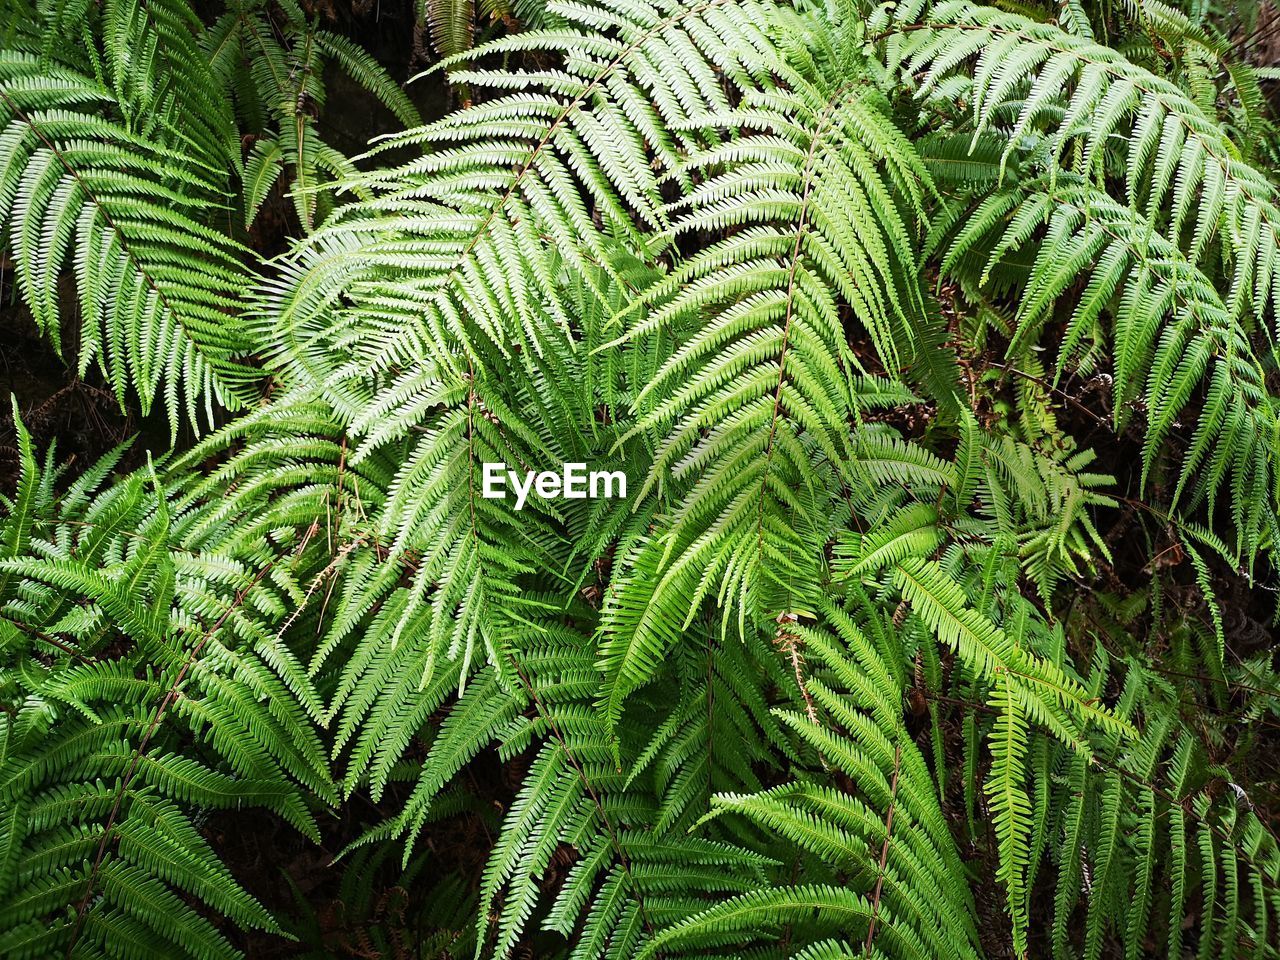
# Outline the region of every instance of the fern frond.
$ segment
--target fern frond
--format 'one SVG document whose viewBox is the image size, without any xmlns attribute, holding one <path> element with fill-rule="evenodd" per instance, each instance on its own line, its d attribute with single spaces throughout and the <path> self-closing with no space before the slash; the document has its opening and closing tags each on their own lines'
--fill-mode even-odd
<svg viewBox="0 0 1280 960">
<path fill-rule="evenodd" d="M 212 420 L 212 403 L 235 409 L 245 400 L 253 373 L 242 361 L 252 344 L 236 313 L 249 280 L 240 247 L 202 223 L 205 210 L 221 188 L 216 174 L 173 150 L 174 142 L 132 132 L 125 124 L 97 114 L 117 108 L 119 103 L 105 86 L 67 70 L 46 70 L 34 56 L 10 51 L 0 61 L 0 127 L 4 129 L 3 177 L 0 181 L 0 222 L 7 227 L 18 283 L 39 327 L 58 345 L 63 311 L 58 288 L 59 272 L 68 265 L 75 275 L 82 321 L 78 366 L 81 373 L 96 361 L 122 403 L 135 391 L 144 411 L 161 399 L 175 433 L 182 414 L 198 428 L 198 401 L 205 401 L 205 421 Z"/>
</svg>

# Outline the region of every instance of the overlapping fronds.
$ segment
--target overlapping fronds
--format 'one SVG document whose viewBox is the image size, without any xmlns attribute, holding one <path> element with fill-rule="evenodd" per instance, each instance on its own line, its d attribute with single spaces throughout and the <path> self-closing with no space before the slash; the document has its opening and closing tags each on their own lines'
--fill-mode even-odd
<svg viewBox="0 0 1280 960">
<path fill-rule="evenodd" d="M 652 675 L 654 665 L 708 596 L 714 596 L 742 633 L 762 618 L 786 616 L 809 607 L 822 572 L 804 543 L 826 542 L 846 511 L 841 491 L 858 482 L 851 422 L 882 401 L 873 385 L 864 397 L 861 365 L 849 349 L 840 310 L 851 309 L 877 346 L 882 364 L 893 371 L 915 351 L 913 319 L 925 312 L 914 274 L 915 248 L 895 205 L 895 193 L 920 209 L 925 171 L 901 141 L 876 93 L 860 83 L 846 85 L 814 64 L 808 77 L 799 65 L 787 75 L 789 89 L 748 95 L 732 114 L 711 115 L 707 122 L 761 131 L 696 155 L 688 164 L 701 183 L 673 206 L 673 233 L 729 233 L 658 282 L 621 315 L 624 342 L 655 336 L 671 337 L 678 345 L 634 398 L 634 434 L 653 436 L 656 448 L 643 491 L 678 503 L 651 537 L 624 561 L 624 573 L 606 624 L 604 665 L 609 678 L 608 713 L 616 719 L 625 695 Z"/>
<path fill-rule="evenodd" d="M 242 362 L 251 342 L 238 316 L 239 301 L 249 282 L 245 251 L 207 223 L 225 185 L 223 171 L 209 164 L 225 146 L 226 129 L 179 131 L 189 105 L 141 85 L 129 62 L 115 65 L 114 88 L 69 66 L 45 64 L 37 53 L 17 48 L 0 54 L 0 126 L 3 132 L 0 214 L 20 290 L 39 327 L 59 346 L 68 314 L 80 316 L 76 363 L 80 372 L 98 363 L 123 404 L 127 395 L 136 395 L 144 411 L 161 399 L 175 430 L 181 415 L 196 424 L 201 400 L 211 421 L 213 404 L 235 410 L 242 403 L 251 373 Z M 59 282 L 64 268 L 74 275 L 76 297 L 68 297 Z"/>
<path fill-rule="evenodd" d="M 125 482 L 98 490 L 122 451 L 85 473 L 65 493 L 56 493 L 57 469 L 37 467 L 28 437 L 19 424 L 23 476 L 4 522 L 0 571 L 6 679 L 22 706 L 4 717 L 0 739 L 5 855 L 0 861 L 0 885 L 5 891 L 0 932 L 5 957 L 131 955 L 235 956 L 223 933 L 190 904 L 199 902 L 242 927 L 279 930 L 274 919 L 234 882 L 193 822 L 198 812 L 261 806 L 310 836 L 318 836 L 310 800 L 334 797 L 317 728 L 317 693 L 272 621 L 302 598 L 305 564 L 316 562 L 315 488 L 291 487 L 280 450 L 240 461 L 242 481 L 252 487 L 255 473 L 280 496 L 270 515 L 246 525 L 218 507 L 205 511 L 177 491 L 168 492 L 154 470 L 135 473 Z M 314 409 L 277 422 L 315 429 L 324 422 Z M 298 493 L 307 499 L 305 528 L 297 518 Z M 295 452 L 307 451 L 299 433 L 290 440 Z"/>
<path fill-rule="evenodd" d="M 0 956 L 236 958 L 247 937 L 296 937 L 296 954 L 605 960 L 908 960 L 1280 957 L 1280 855 L 1272 831 L 1278 683 L 1262 604 L 1277 545 L 1275 347 L 1280 298 L 1274 134 L 1258 73 L 1240 63 L 1215 5 L 1024 4 L 1020 15 L 964 2 L 790 4 L 761 0 L 417 4 L 441 60 L 420 79 L 463 107 L 423 125 L 412 100 L 324 5 L 238 0 L 196 12 L 180 0 L 0 0 L 14 24 L 0 24 L 0 245 L 19 301 L 56 345 L 76 326 L 80 373 L 98 363 L 122 401 L 221 424 L 191 449 L 143 457 L 121 449 L 74 477 L 37 453 L 15 413 L 16 485 L 0 512 Z M 289 871 L 251 883 L 217 838 L 247 810 L 282 843 L 322 843 L 323 894 Z M 398 131 L 358 155 L 332 140 L 338 69 Z M 573 463 L 618 479 L 615 495 L 566 497 L 512 484 Z"/>
<path fill-rule="evenodd" d="M 320 28 L 308 11 L 291 0 L 271 5 L 257 0 L 234 0 L 200 38 L 213 80 L 224 99 L 246 118 L 245 126 L 255 141 L 246 161 L 242 181 L 242 209 L 245 226 L 252 224 L 268 191 L 286 169 L 294 211 L 303 230 L 310 231 L 333 210 L 335 184 L 352 180 L 357 170 L 351 159 L 322 136 L 320 126 L 327 100 L 326 67 L 333 63 L 367 91 L 408 128 L 421 122 L 416 107 L 379 62 L 360 46 L 340 34 Z"/>
<path fill-rule="evenodd" d="M 888 69 L 918 79 L 915 95 L 927 101 L 963 97 L 963 129 L 974 147 L 994 133 L 1003 144 L 998 169 L 1015 160 L 1045 172 L 1034 186 L 1024 168 L 1016 184 L 980 197 L 963 223 L 952 210 L 943 222 L 956 233 L 942 260 L 976 291 L 1000 271 L 1021 290 L 1011 351 L 1038 339 L 1056 304 L 1082 279 L 1088 282 L 1068 324 L 1057 358 L 1058 374 L 1075 361 L 1082 339 L 1108 318 L 1114 343 L 1115 421 L 1121 427 L 1141 399 L 1148 420 L 1144 455 L 1148 470 L 1198 389 L 1208 390 L 1193 439 L 1187 444 L 1173 502 L 1190 486 L 1195 502 L 1229 490 L 1238 551 L 1249 556 L 1276 539 L 1276 502 L 1272 479 L 1277 419 L 1265 380 L 1275 342 L 1280 285 L 1277 191 L 1265 172 L 1245 162 L 1226 131 L 1183 89 L 1095 41 L 993 9 L 953 3 L 897 5 L 867 27 L 883 45 Z M 1029 269 L 1001 264 L 1035 240 L 1039 246 Z"/>
</svg>

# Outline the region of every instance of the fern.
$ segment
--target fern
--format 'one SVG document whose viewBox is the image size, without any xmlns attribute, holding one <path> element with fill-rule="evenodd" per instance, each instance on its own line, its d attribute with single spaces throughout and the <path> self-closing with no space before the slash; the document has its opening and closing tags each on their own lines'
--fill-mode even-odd
<svg viewBox="0 0 1280 960">
<path fill-rule="evenodd" d="M 440 56 L 409 91 L 323 7 L 236 0 L 197 10 L 179 0 L 7 0 L 0 67 L 0 235 L 16 308 L 144 415 L 164 399 L 171 450 L 127 442 L 91 466 L 36 443 L 14 401 L 15 480 L 0 508 L 0 953 L 7 957 L 235 957 L 291 936 L 295 955 L 605 958 L 945 958 L 1276 957 L 1280 879 L 1269 762 L 1279 689 L 1265 614 L 1277 546 L 1275 134 L 1259 73 L 1237 58 L 1230 13 L 1213 5 L 890 3 L 693 0 L 418 5 L 412 13 Z M 583 462 L 627 476 L 625 498 L 507 500 L 482 495 L 486 463 L 525 471 Z M 265 827 L 320 879 L 245 871 L 209 821 Z M 333 121 L 376 108 L 383 138 L 348 152 Z M 424 123 L 415 104 L 462 103 Z"/>
<path fill-rule="evenodd" d="M 193 562 L 180 554 L 198 541 L 185 532 L 197 515 L 176 515 L 155 474 L 136 474 L 127 482 L 96 492 L 120 452 L 81 479 L 62 498 L 54 494 L 55 468 L 38 469 L 20 422 L 24 451 L 21 507 L 5 519 L 4 602 L 0 615 L 23 639 L 5 646 L 6 664 L 29 664 L 9 675 L 22 695 L 22 706 L 4 720 L 3 763 L 8 854 L 0 883 L 7 890 L 2 939 L 6 956 L 96 955 L 110 944 L 162 944 L 191 956 L 234 956 L 224 936 L 182 898 L 189 896 L 242 926 L 279 931 L 276 921 L 238 885 L 191 822 L 195 810 L 262 805 L 313 837 L 318 834 L 305 796 L 333 797 L 314 724 L 303 708 L 311 691 L 305 679 L 291 685 L 289 653 L 251 609 L 269 609 L 272 590 L 263 579 L 280 557 L 256 575 L 248 564 L 262 559 L 252 536 Z M 184 736 L 199 747 L 181 747 Z"/>
<path fill-rule="evenodd" d="M 62 338 L 59 272 L 67 264 L 74 270 L 82 326 L 77 364 L 80 374 L 97 361 L 123 404 L 127 393 L 135 391 L 144 411 L 160 397 L 175 432 L 181 413 L 197 424 L 197 400 L 204 398 L 209 420 L 214 402 L 235 409 L 245 400 L 252 371 L 242 362 L 251 342 L 233 310 L 249 279 L 240 247 L 200 221 L 223 185 L 198 159 L 185 157 L 175 149 L 187 139 L 174 132 L 179 118 L 164 104 L 139 129 L 125 116 L 100 115 L 127 111 L 109 87 L 67 68 L 46 69 L 34 53 L 8 50 L 0 62 L 0 122 L 4 130 L 4 177 L 0 184 L 0 220 L 6 225 L 18 283 L 37 323 L 57 346 Z"/>
</svg>

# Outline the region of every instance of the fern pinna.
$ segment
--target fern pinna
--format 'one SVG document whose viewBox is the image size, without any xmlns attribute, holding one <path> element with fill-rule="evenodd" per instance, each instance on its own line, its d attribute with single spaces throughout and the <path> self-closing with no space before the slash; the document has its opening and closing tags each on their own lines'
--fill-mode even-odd
<svg viewBox="0 0 1280 960">
<path fill-rule="evenodd" d="M 1280 684 L 1271 637 L 1278 533 L 1280 216 L 1266 14 L 1229 5 L 715 0 L 390 5 L 413 49 L 382 42 L 362 3 L 0 0 L 0 254 L 9 308 L 75 370 L 141 418 L 145 431 L 90 464 L 36 443 L 44 407 L 15 399 L 0 537 L 0 955 L 6 958 L 459 957 L 612 958 L 1263 958 L 1280 956 L 1280 877 L 1274 756 Z M 484 497 L 486 464 L 530 469 L 579 462 L 629 478 L 626 498 Z M 368 145 L 343 130 L 355 114 L 378 127 Z"/>
</svg>

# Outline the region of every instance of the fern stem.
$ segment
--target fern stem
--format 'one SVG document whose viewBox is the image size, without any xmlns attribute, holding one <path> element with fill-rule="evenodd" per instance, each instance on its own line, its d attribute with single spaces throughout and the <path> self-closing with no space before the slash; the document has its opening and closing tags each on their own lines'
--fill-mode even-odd
<svg viewBox="0 0 1280 960">
<path fill-rule="evenodd" d="M 90 900 L 125 796 L 137 771 L 144 753 L 169 708 L 176 699 L 187 674 L 208 642 L 220 629 L 233 612 L 241 606 L 249 594 L 274 566 L 277 558 L 272 558 L 259 572 L 252 581 L 238 592 L 233 601 L 189 653 L 155 712 L 143 737 L 135 751 L 117 792 L 103 830 L 84 893 L 78 903 L 65 957 L 70 960 L 81 932 Z"/>
<path fill-rule="evenodd" d="M 545 721 L 590 798 L 609 836 L 611 844 L 618 855 L 620 863 L 635 894 L 642 925 L 647 933 L 652 934 L 654 929 L 646 911 L 643 893 L 632 872 L 630 859 L 626 852 L 595 788 L 580 763 L 569 748 L 567 740 L 561 731 L 552 714 L 543 704 L 533 684 L 515 657 L 508 652 L 508 658 L 540 715 Z"/>
<path fill-rule="evenodd" d="M 885 821 L 885 836 L 881 849 L 872 900 L 872 914 L 864 945 L 863 958 L 869 957 L 877 926 L 882 891 L 896 805 L 901 759 L 901 742 L 895 742 L 894 763 L 891 782 L 890 798 Z"/>
</svg>

